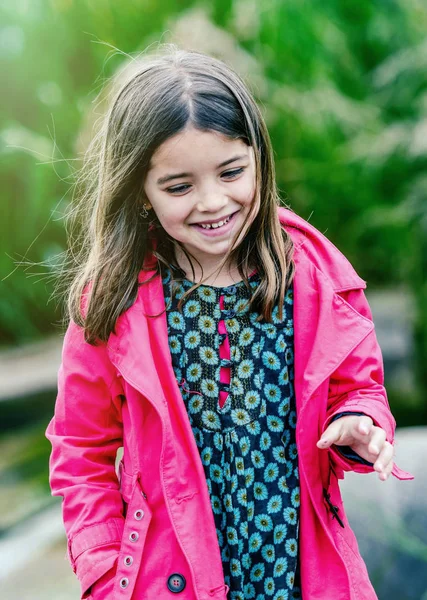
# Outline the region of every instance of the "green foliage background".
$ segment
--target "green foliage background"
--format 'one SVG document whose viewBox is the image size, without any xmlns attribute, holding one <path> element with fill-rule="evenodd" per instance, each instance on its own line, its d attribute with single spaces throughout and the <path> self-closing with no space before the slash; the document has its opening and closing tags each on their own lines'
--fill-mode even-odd
<svg viewBox="0 0 427 600">
<path fill-rule="evenodd" d="M 114 49 L 133 54 L 158 41 L 176 41 L 185 46 L 212 52 L 236 66 L 256 93 L 267 119 L 276 154 L 278 186 L 294 210 L 312 222 L 341 248 L 370 287 L 410 287 L 415 294 L 417 315 L 414 332 L 420 389 L 427 389 L 425 366 L 427 359 L 427 84 L 427 4 L 421 0 L 326 0 L 322 2 L 298 0 L 215 0 L 211 2 L 152 0 L 114 2 L 110 0 L 10 0 L 1 6 L 1 83 L 3 108 L 0 125 L 1 177 L 0 200 L 4 215 L 0 222 L 0 337 L 2 345 L 20 344 L 46 335 L 59 327 L 61 310 L 51 298 L 53 287 L 49 266 L 40 269 L 24 265 L 41 262 L 54 265 L 66 245 L 62 216 L 71 198 L 70 185 L 85 145 L 92 104 L 102 84 L 126 59 Z M 24 264 L 14 270 L 17 260 Z"/>
</svg>

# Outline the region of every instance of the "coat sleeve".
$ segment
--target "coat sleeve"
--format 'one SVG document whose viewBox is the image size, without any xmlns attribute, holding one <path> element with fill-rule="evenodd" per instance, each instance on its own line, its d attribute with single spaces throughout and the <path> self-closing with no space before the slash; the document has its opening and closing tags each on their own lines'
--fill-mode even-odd
<svg viewBox="0 0 427 600">
<path fill-rule="evenodd" d="M 52 446 L 50 461 L 50 484 L 53 496 L 62 496 L 63 519 L 68 541 L 68 554 L 73 569 L 81 583 L 82 598 L 86 598 L 92 585 L 110 570 L 112 576 L 119 552 L 124 522 L 123 503 L 115 468 L 115 461 L 118 448 L 122 446 L 121 389 L 113 366 L 108 358 L 105 345 L 93 346 L 85 342 L 82 328 L 71 322 L 65 334 L 61 364 L 58 376 L 58 393 L 53 417 L 46 430 L 46 435 Z"/>
<path fill-rule="evenodd" d="M 323 432 L 337 414 L 344 412 L 353 412 L 364 413 L 372 418 L 375 425 L 385 430 L 387 441 L 394 445 L 394 440 L 396 423 L 390 409 L 384 384 L 384 375 L 382 354 L 376 336 L 374 328 L 355 349 L 351 352 L 330 377 L 329 384 L 327 414 L 323 428 Z M 342 471 L 355 471 L 361 473 L 373 472 L 373 465 L 357 462 L 337 451 L 337 447 L 333 446 L 329 449 L 333 464 L 342 477 Z M 365 318 L 372 320 L 371 310 L 362 289 L 353 289 L 340 294 L 343 299 Z M 401 479 L 410 479 L 411 475 L 401 470 L 395 465 L 392 471 L 393 475 Z"/>
</svg>

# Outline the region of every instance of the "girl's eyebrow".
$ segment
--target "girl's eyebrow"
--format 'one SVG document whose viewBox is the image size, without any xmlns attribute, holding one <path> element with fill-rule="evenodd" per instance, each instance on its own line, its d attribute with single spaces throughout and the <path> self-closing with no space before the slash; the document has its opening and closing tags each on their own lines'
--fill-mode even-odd
<svg viewBox="0 0 427 600">
<path fill-rule="evenodd" d="M 161 185 L 174 179 L 177 179 L 185 177 L 190 177 L 194 174 L 186 172 L 176 174 L 169 174 L 162 177 L 157 180 L 157 185 Z M 247 155 L 238 155 L 226 160 L 219 164 L 216 168 L 218 169 L 227 165 L 233 162 L 247 157 Z"/>
</svg>

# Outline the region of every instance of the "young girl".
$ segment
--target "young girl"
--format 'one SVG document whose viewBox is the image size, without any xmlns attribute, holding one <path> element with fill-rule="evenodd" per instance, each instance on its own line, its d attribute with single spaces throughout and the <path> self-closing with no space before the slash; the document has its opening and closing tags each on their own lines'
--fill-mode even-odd
<svg viewBox="0 0 427 600">
<path fill-rule="evenodd" d="M 382 360 L 364 291 L 365 285 L 341 253 L 318 230 L 279 204 L 271 145 L 260 111 L 241 79 L 224 63 L 205 55 L 167 46 L 160 53 L 133 61 L 131 74 L 121 78 L 97 141 L 99 151 L 85 201 L 92 200 L 84 255 L 69 296 L 70 323 L 65 337 L 55 414 L 46 431 L 53 448 L 50 462 L 52 494 L 62 496 L 70 562 L 81 583 L 81 598 L 149 600 L 179 597 L 189 600 L 292 599 L 364 600 L 376 598 L 342 505 L 338 483 L 344 471 L 377 472 L 380 479 L 412 477 L 393 465 L 394 422 L 383 385 Z M 123 446 L 123 457 L 116 470 L 117 450 Z"/>
</svg>

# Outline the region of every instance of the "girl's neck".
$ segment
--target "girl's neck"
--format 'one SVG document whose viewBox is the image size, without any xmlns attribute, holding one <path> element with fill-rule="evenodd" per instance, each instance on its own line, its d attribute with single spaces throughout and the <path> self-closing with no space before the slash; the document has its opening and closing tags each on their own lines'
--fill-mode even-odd
<svg viewBox="0 0 427 600">
<path fill-rule="evenodd" d="M 218 287 L 225 287 L 243 280 L 236 265 L 226 265 L 218 272 L 215 264 L 211 265 L 203 265 L 203 272 L 198 264 L 194 264 L 194 274 L 188 261 L 184 254 L 177 258 L 178 265 L 184 272 L 187 279 L 196 283 L 200 282 L 203 277 L 203 284 Z M 248 270 L 247 277 L 251 274 L 254 269 L 252 268 Z"/>
</svg>

